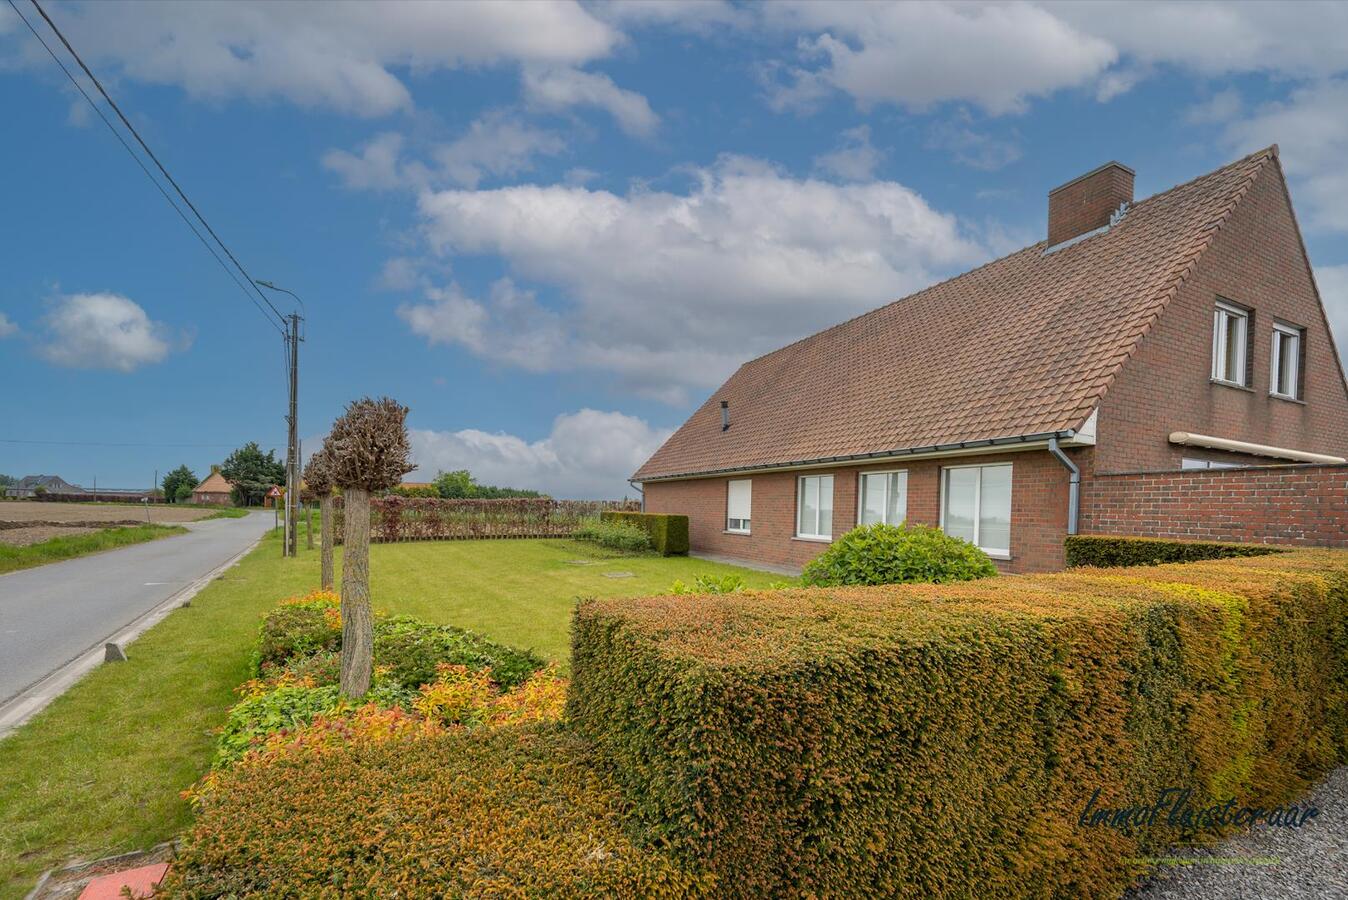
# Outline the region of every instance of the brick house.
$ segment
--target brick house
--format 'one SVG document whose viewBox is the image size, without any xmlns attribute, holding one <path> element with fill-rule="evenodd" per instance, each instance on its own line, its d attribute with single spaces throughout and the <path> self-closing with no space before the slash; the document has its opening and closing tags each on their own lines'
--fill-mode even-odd
<svg viewBox="0 0 1348 900">
<path fill-rule="evenodd" d="M 211 473 L 208 477 L 195 487 L 192 493 L 192 502 L 202 504 L 231 505 L 233 484 L 220 474 L 219 467 L 213 465 Z"/>
<path fill-rule="evenodd" d="M 1170 535 L 1348 546 L 1348 387 L 1314 282 L 1275 146 L 1154 196 L 1133 202 L 1133 171 L 1113 161 L 1050 192 L 1047 240 L 743 364 L 632 477 L 642 484 L 647 511 L 688 514 L 693 551 L 795 569 L 817 555 L 830 540 L 862 522 L 906 520 L 939 526 L 986 549 L 1005 571 L 1051 570 L 1062 566 L 1064 536 L 1072 531 Z"/>
</svg>

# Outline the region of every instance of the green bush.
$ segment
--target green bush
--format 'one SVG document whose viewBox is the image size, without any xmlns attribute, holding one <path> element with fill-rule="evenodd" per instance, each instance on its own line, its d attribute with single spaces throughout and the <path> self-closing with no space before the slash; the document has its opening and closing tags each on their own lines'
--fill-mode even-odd
<svg viewBox="0 0 1348 900">
<path fill-rule="evenodd" d="M 1281 552 L 1282 548 L 1263 545 L 1114 536 L 1070 535 L 1065 540 L 1066 565 L 1070 568 L 1087 566 L 1106 567 L 1121 567 L 1214 559 L 1258 556 Z"/>
<path fill-rule="evenodd" d="M 687 515 L 660 514 L 607 510 L 601 513 L 601 519 L 607 522 L 620 522 L 639 527 L 649 535 L 653 549 L 662 556 L 685 555 L 689 552 L 689 521 Z"/>
<path fill-rule="evenodd" d="M 847 585 L 877 585 L 903 583 L 946 583 L 996 576 L 997 570 L 987 554 L 969 542 L 948 536 L 939 529 L 928 526 L 873 524 L 856 527 L 836 540 L 821 554 L 804 567 L 801 583 L 814 586 Z"/>
<path fill-rule="evenodd" d="M 337 685 L 306 687 L 292 685 L 280 687 L 263 694 L 247 697 L 235 705 L 230 711 L 217 744 L 216 765 L 221 766 L 235 761 L 255 744 L 274 732 L 308 724 L 316 714 L 332 712 L 342 702 Z"/>
<path fill-rule="evenodd" d="M 395 616 L 375 624 L 374 662 L 382 677 L 412 689 L 436 679 L 436 666 L 441 663 L 464 665 L 472 669 L 491 668 L 493 678 L 502 688 L 509 689 L 521 683 L 547 663 L 531 651 L 504 646 L 472 632 L 452 626 L 430 624 L 408 616 Z"/>
<path fill-rule="evenodd" d="M 1225 802 L 1269 808 L 1284 804 L 1348 755 L 1348 552 L 1302 550 L 1278 555 L 1136 569 L 863 588 L 835 587 L 717 595 L 581 601 L 575 617 L 568 721 L 612 771 L 634 813 L 633 832 L 644 843 L 668 848 L 685 865 L 720 875 L 719 896 L 1117 897 L 1140 871 L 1131 861 L 1186 837 L 1163 822 L 1127 831 L 1078 824 L 1095 791 L 1097 807 L 1153 806 L 1166 788 L 1192 789 L 1194 809 Z"/>
<path fill-rule="evenodd" d="M 688 873 L 657 852 L 636 848 L 624 832 L 621 797 L 585 760 L 585 746 L 557 727 L 504 728 L 355 745 L 321 753 L 285 756 L 220 772 L 156 897 L 331 896 L 469 897 L 624 897 L 687 898 L 711 895 L 709 879 Z"/>
<path fill-rule="evenodd" d="M 630 553 L 644 552 L 652 549 L 651 538 L 646 531 L 634 525 L 616 521 L 606 521 L 602 519 L 586 519 L 581 522 L 572 536 L 577 539 L 595 542 L 607 548 Z"/>
<path fill-rule="evenodd" d="M 281 606 L 269 612 L 262 623 L 257 652 L 257 666 L 259 671 L 268 666 L 283 666 L 290 658 L 306 656 L 323 651 L 340 650 L 341 628 L 335 617 L 320 607 L 294 604 Z"/>
</svg>

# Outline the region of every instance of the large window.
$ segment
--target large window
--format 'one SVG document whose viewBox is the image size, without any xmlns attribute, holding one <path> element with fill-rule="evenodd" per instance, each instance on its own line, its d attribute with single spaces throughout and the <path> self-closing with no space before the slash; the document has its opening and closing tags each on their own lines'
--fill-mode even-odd
<svg viewBox="0 0 1348 900">
<path fill-rule="evenodd" d="M 826 540 L 831 539 L 833 502 L 833 475 L 819 475 L 817 476 L 803 476 L 798 479 L 797 514 L 796 537 Z"/>
<path fill-rule="evenodd" d="M 865 525 L 879 523 L 895 525 L 901 524 L 906 519 L 906 491 L 907 471 L 890 472 L 869 472 L 861 475 L 859 490 L 859 524 Z"/>
<path fill-rule="evenodd" d="M 970 541 L 991 555 L 1010 557 L 1011 486 L 1012 464 L 952 467 L 944 469 L 942 491 L 942 527 L 947 534 Z"/>
<path fill-rule="evenodd" d="M 1273 328 L 1271 358 L 1270 390 L 1273 395 L 1287 399 L 1298 399 L 1301 361 L 1302 330 L 1293 326 L 1275 322 Z"/>
<path fill-rule="evenodd" d="M 748 534 L 750 530 L 752 489 L 752 482 L 748 479 L 728 481 L 726 530 L 730 532 Z"/>
<path fill-rule="evenodd" d="M 1214 314 L 1212 379 L 1239 386 L 1247 386 L 1247 363 L 1249 312 L 1243 308 L 1218 300 Z"/>
</svg>

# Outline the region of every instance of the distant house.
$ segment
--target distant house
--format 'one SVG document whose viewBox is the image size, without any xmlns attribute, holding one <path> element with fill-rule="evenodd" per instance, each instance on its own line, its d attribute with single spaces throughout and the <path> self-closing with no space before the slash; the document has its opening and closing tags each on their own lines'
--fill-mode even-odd
<svg viewBox="0 0 1348 900">
<path fill-rule="evenodd" d="M 26 499 L 36 496 L 40 487 L 43 493 L 84 493 L 85 489 L 77 485 L 70 484 L 57 475 L 30 475 L 24 477 L 5 491 L 5 497 L 15 499 Z"/>
<path fill-rule="evenodd" d="M 1050 192 L 1045 241 L 743 364 L 632 477 L 643 485 L 646 511 L 688 515 L 692 551 L 798 569 L 856 524 L 915 522 L 939 527 L 986 550 L 1005 571 L 1060 569 L 1065 534 L 1080 532 L 1344 546 L 1348 490 L 1348 392 L 1274 147 L 1136 203 L 1133 170 L 1111 162 Z"/>
<path fill-rule="evenodd" d="M 232 504 L 232 494 L 233 484 L 221 475 L 218 466 L 213 466 L 211 474 L 192 491 L 192 502 L 206 504 L 228 505 Z"/>
</svg>

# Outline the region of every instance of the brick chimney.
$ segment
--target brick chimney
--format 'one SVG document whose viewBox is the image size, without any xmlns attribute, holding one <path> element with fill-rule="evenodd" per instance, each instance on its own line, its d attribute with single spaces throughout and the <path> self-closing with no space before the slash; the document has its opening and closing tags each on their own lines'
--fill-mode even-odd
<svg viewBox="0 0 1348 900">
<path fill-rule="evenodd" d="M 1135 172 L 1114 160 L 1049 191 L 1048 244 L 1054 246 L 1109 224 L 1111 216 L 1124 204 L 1132 204 Z"/>
</svg>

